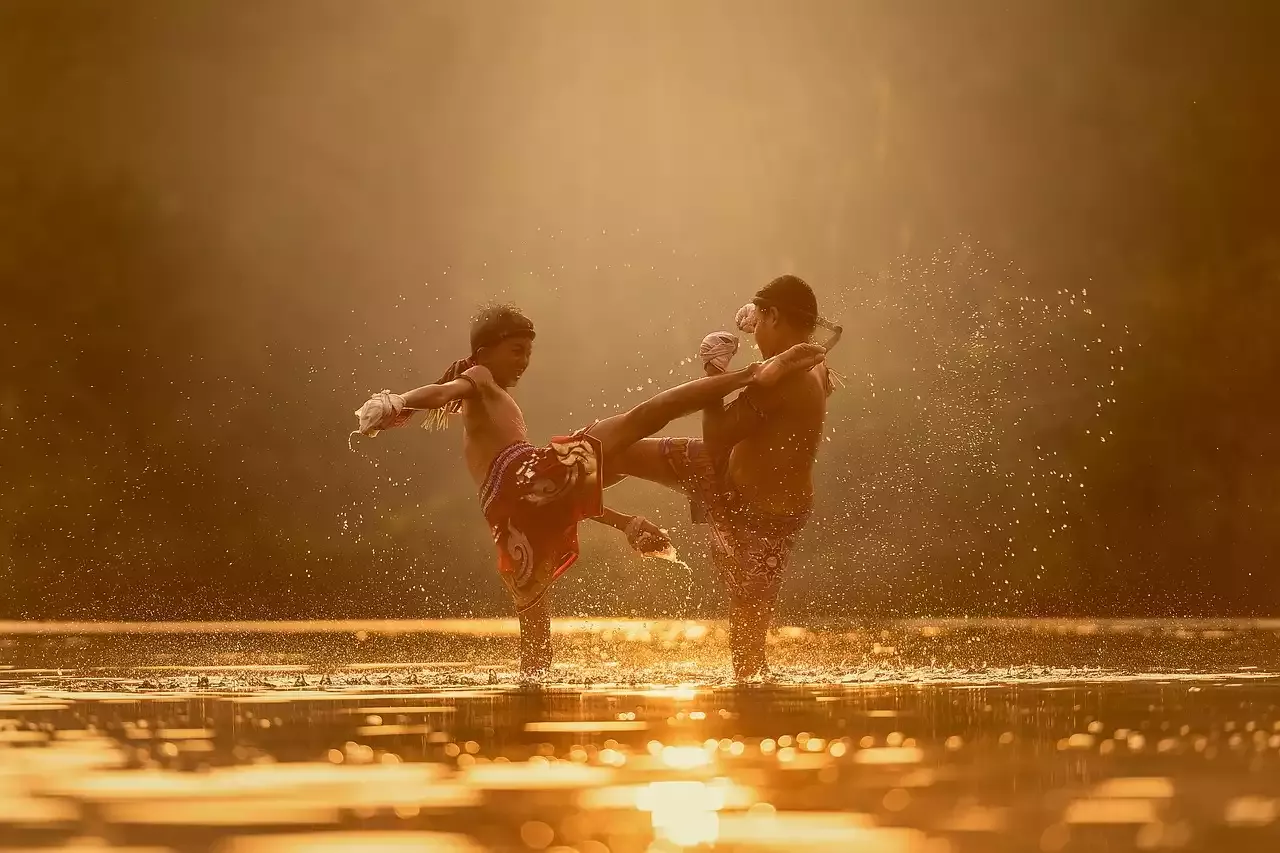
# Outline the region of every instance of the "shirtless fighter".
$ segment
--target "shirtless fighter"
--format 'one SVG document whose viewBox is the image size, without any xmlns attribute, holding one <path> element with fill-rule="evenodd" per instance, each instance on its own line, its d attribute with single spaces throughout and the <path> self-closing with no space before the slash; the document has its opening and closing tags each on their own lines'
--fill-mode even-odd
<svg viewBox="0 0 1280 853">
<path fill-rule="evenodd" d="M 714 562 L 730 593 L 730 635 L 735 676 L 742 680 L 766 675 L 765 645 L 778 594 L 797 536 L 808 519 L 813 503 L 812 475 L 832 385 L 826 363 L 815 358 L 804 370 L 795 371 L 768 387 L 756 382 L 726 406 L 718 396 L 703 411 L 703 438 L 645 439 L 610 457 L 610 484 L 625 476 L 635 476 L 680 490 L 690 496 L 695 522 L 710 523 Z M 769 282 L 739 314 L 739 329 L 753 333 L 761 353 L 768 358 L 805 348 L 819 323 L 837 332 L 826 348 L 838 341 L 839 329 L 820 320 L 816 297 L 807 282 L 787 274 Z M 704 339 L 702 353 L 708 376 L 722 377 L 737 348 L 737 337 L 720 331 Z"/>
</svg>

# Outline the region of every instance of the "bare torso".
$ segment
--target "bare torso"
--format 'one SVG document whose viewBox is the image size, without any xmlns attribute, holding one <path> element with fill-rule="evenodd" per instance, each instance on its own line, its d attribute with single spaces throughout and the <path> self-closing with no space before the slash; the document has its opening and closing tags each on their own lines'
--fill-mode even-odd
<svg viewBox="0 0 1280 853">
<path fill-rule="evenodd" d="M 764 513 L 790 514 L 808 511 L 813 505 L 812 473 L 822 432 L 825 415 L 826 382 L 825 365 L 820 365 L 791 381 L 808 385 L 790 389 L 798 404 L 782 406 L 775 410 L 760 427 L 735 445 L 729 458 L 728 479 L 747 505 Z"/>
<path fill-rule="evenodd" d="M 478 488 L 482 487 L 493 459 L 505 448 L 516 442 L 527 440 L 527 429 L 519 406 L 510 394 L 496 384 L 486 368 L 477 365 L 464 373 L 474 381 L 478 390 L 476 395 L 466 398 L 463 403 L 464 431 L 464 453 L 468 469 Z"/>
</svg>

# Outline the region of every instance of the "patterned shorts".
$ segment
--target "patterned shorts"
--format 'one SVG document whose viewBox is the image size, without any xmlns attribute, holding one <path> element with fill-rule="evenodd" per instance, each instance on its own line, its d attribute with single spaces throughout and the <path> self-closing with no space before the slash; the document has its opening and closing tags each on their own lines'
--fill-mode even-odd
<svg viewBox="0 0 1280 853">
<path fill-rule="evenodd" d="M 663 456 L 682 489 L 690 497 L 693 521 L 709 523 L 711 529 L 714 560 L 719 573 L 734 597 L 756 599 L 775 596 L 782 583 L 797 538 L 810 514 L 780 515 L 751 511 L 727 484 L 722 468 L 711 456 L 702 440 L 690 438 L 663 438 L 661 446 Z"/>
<path fill-rule="evenodd" d="M 572 566 L 579 556 L 578 523 L 584 519 L 599 516 L 603 511 L 603 491 L 599 473 L 602 454 L 599 440 L 581 431 L 571 436 L 556 438 L 542 448 L 520 442 L 511 445 L 495 456 L 480 494 L 482 509 L 492 533 L 497 550 L 499 574 L 514 598 L 518 613 L 539 603 L 553 582 Z"/>
</svg>

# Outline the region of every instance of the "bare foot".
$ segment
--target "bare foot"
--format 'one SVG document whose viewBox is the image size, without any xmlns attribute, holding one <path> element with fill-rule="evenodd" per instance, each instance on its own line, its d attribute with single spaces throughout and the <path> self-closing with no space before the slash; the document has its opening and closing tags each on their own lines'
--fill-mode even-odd
<svg viewBox="0 0 1280 853">
<path fill-rule="evenodd" d="M 762 363 L 753 378 L 754 385 L 771 386 L 787 376 L 799 372 L 808 370 L 825 360 L 826 351 L 823 347 L 810 343 L 801 343 L 794 346 Z"/>
</svg>

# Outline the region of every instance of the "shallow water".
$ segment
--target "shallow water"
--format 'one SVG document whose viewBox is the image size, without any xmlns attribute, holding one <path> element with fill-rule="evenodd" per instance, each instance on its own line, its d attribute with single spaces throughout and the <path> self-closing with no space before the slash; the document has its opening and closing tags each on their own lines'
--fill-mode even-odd
<svg viewBox="0 0 1280 853">
<path fill-rule="evenodd" d="M 734 851 L 1275 850 L 1280 839 L 1280 621 L 946 621 L 783 627 L 772 640 L 773 683 L 730 685 L 723 625 L 714 622 L 557 622 L 558 661 L 552 684 L 529 689 L 515 680 L 515 623 L 501 621 L 183 625 L 0 625 L 0 841 L 6 849 L 290 850 L 542 850 L 584 853 L 708 849 Z"/>
</svg>

